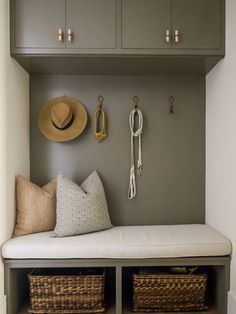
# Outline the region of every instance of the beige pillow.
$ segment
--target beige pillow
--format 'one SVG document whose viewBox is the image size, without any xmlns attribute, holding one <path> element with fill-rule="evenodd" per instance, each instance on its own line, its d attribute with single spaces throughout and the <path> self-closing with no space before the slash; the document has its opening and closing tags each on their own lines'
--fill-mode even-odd
<svg viewBox="0 0 236 314">
<path fill-rule="evenodd" d="M 16 225 L 12 236 L 20 236 L 29 234 L 34 233 L 46 231 L 53 230 L 55 226 L 56 198 L 56 180 L 53 180 L 46 185 L 41 188 L 28 180 L 21 176 L 17 176 L 16 181 L 16 200 L 17 210 Z"/>
</svg>

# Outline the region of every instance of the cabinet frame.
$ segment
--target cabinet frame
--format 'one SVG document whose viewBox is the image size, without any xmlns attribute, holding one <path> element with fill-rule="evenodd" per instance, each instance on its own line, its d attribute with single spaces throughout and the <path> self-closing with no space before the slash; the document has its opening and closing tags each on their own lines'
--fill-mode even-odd
<svg viewBox="0 0 236 314">
<path fill-rule="evenodd" d="M 88 75 L 99 74 L 136 75 L 171 74 L 190 75 L 188 74 L 205 75 L 225 56 L 225 0 L 220 0 L 221 8 L 221 48 L 213 50 L 189 49 L 174 49 L 170 48 L 152 49 L 130 49 L 122 48 L 122 0 L 116 0 L 116 48 L 109 49 L 94 49 L 62 48 L 58 49 L 32 48 L 15 48 L 15 36 L 14 31 L 15 25 L 14 16 L 15 12 L 14 5 L 15 0 L 10 0 L 10 47 L 11 54 L 26 71 L 30 74 L 84 74 Z"/>
<path fill-rule="evenodd" d="M 192 265 L 210 267 L 215 274 L 215 279 L 214 304 L 213 308 L 208 311 L 203 311 L 202 314 L 227 314 L 227 294 L 230 288 L 229 283 L 230 279 L 230 256 L 225 256 L 221 257 L 203 257 L 179 258 L 125 259 L 30 259 L 19 260 L 11 259 L 4 259 L 5 269 L 5 293 L 7 296 L 7 302 L 8 314 L 27 314 L 27 308 L 21 309 L 22 303 L 25 297 L 24 292 L 26 288 L 24 282 L 27 275 L 32 268 L 70 268 L 84 267 L 86 268 L 93 267 L 115 268 L 115 305 L 107 309 L 107 314 L 128 314 L 132 312 L 130 310 L 126 305 L 122 296 L 122 276 L 124 268 L 159 266 L 194 266 Z M 22 290 L 17 288 L 23 282 Z"/>
</svg>

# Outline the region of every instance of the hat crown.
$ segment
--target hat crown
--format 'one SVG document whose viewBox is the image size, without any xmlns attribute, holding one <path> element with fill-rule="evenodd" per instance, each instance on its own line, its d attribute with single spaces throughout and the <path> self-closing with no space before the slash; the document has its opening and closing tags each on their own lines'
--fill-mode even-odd
<svg viewBox="0 0 236 314">
<path fill-rule="evenodd" d="M 51 109 L 51 118 L 53 123 L 60 129 L 62 129 L 66 127 L 73 117 L 72 111 L 69 105 L 63 102 L 59 102 L 61 103 L 56 103 Z"/>
</svg>

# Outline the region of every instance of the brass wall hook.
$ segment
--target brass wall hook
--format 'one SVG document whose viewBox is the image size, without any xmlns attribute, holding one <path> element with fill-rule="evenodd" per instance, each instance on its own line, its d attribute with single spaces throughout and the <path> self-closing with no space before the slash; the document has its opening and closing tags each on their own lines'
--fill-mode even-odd
<svg viewBox="0 0 236 314">
<path fill-rule="evenodd" d="M 98 108 L 101 109 L 102 109 L 103 104 L 104 100 L 104 99 L 103 95 L 99 95 L 98 98 Z"/>
<path fill-rule="evenodd" d="M 170 108 L 170 113 L 173 114 L 174 112 L 174 106 L 175 100 L 174 96 L 170 96 L 169 98 Z"/>
<path fill-rule="evenodd" d="M 133 98 L 134 104 L 134 109 L 138 109 L 139 98 L 136 94 Z"/>
</svg>

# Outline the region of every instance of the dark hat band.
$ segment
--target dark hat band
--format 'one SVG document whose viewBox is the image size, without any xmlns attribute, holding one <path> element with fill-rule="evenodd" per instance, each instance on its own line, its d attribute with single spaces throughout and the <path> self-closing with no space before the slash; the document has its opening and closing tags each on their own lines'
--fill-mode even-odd
<svg viewBox="0 0 236 314">
<path fill-rule="evenodd" d="M 72 113 L 72 117 L 70 121 L 62 128 L 59 128 L 51 119 L 51 121 L 55 128 L 62 131 L 62 130 L 66 130 L 67 129 L 73 124 L 74 118 L 74 113 Z"/>
</svg>

